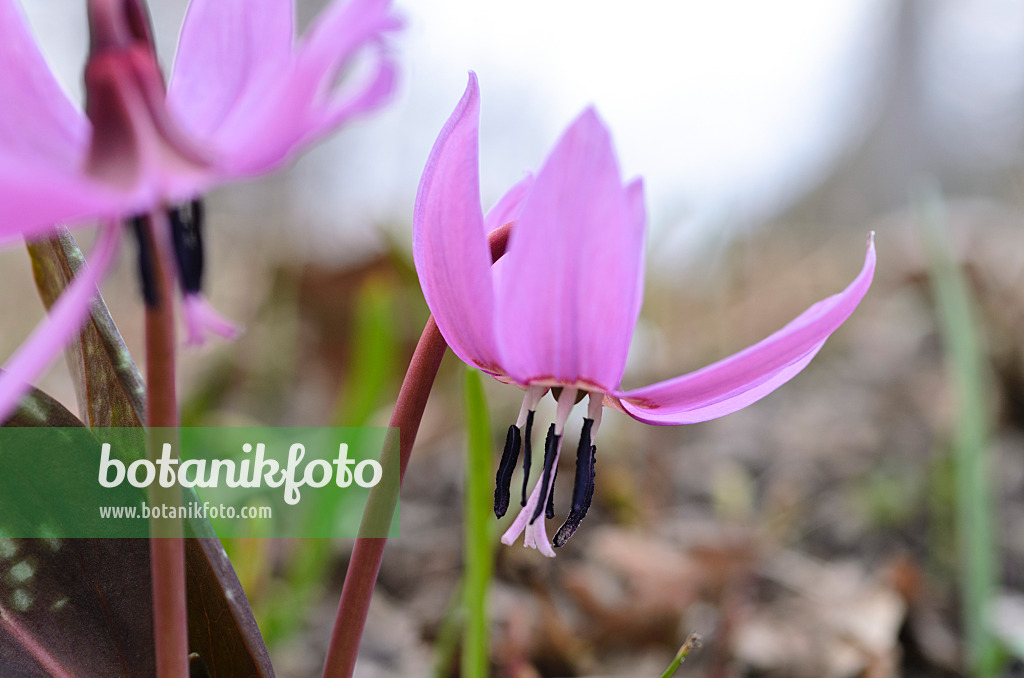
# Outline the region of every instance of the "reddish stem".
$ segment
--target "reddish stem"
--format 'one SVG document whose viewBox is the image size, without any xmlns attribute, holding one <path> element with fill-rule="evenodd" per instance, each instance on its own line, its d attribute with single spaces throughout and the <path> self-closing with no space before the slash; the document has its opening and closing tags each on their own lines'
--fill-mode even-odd
<svg viewBox="0 0 1024 678">
<path fill-rule="evenodd" d="M 172 431 L 179 425 L 176 392 L 175 365 L 176 341 L 172 274 L 156 240 L 153 218 L 147 220 L 146 232 L 154 271 L 155 305 L 146 304 L 145 333 L 147 402 L 147 424 L 149 435 L 149 455 L 153 461 L 159 454 L 160 445 L 173 435 Z M 157 678 L 187 678 L 188 672 L 187 612 L 185 592 L 184 544 L 181 534 L 181 524 L 179 520 L 151 519 L 150 556 Z M 157 487 L 149 497 L 155 507 L 160 503 L 180 504 L 180 490 L 176 487 L 169 490 Z"/>
<path fill-rule="evenodd" d="M 351 678 L 373 591 L 377 578 L 387 538 L 361 536 L 356 541 L 347 571 L 323 671 L 323 678 Z M 388 469 L 394 462 L 394 450 L 398 451 L 399 473 L 399 487 L 405 474 L 424 409 L 447 345 L 430 316 L 415 350 L 398 396 L 385 441 L 381 462 L 385 470 L 383 478 L 389 478 Z M 381 483 L 371 491 L 361 527 L 361 534 L 386 534 L 397 500 L 398 488 Z M 494 230 L 488 236 L 493 261 L 504 254 L 512 224 L 508 223 Z"/>
</svg>

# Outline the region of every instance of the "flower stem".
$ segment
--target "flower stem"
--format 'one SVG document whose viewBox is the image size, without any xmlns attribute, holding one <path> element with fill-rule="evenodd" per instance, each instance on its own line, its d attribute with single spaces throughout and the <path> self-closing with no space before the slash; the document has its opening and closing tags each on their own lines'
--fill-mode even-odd
<svg viewBox="0 0 1024 678">
<path fill-rule="evenodd" d="M 375 583 L 378 575 L 386 538 L 361 536 L 356 541 L 348 567 L 323 671 L 323 678 L 351 678 Z M 387 479 L 397 449 L 399 469 L 398 479 L 399 487 L 404 476 L 428 397 L 447 346 L 432 316 L 427 323 L 415 350 L 398 396 L 385 441 L 381 461 L 384 471 L 383 478 Z M 382 482 L 371 490 L 361 527 L 361 534 L 385 534 L 397 501 L 397 488 Z M 488 237 L 494 262 L 504 254 L 512 224 L 508 223 L 494 230 Z"/>
<path fill-rule="evenodd" d="M 176 394 L 175 365 L 175 350 L 176 346 L 172 273 L 157 241 L 153 218 L 148 218 L 145 229 L 146 242 L 139 245 L 150 249 L 155 297 L 153 304 L 146 303 L 145 330 L 148 447 L 151 462 L 158 456 L 162 445 L 179 424 Z M 185 591 L 184 545 L 180 520 L 151 519 L 150 556 L 157 678 L 187 678 L 188 668 L 187 613 Z M 164 503 L 175 505 L 181 502 L 179 488 L 162 488 L 155 484 L 150 499 L 154 506 Z"/>
</svg>

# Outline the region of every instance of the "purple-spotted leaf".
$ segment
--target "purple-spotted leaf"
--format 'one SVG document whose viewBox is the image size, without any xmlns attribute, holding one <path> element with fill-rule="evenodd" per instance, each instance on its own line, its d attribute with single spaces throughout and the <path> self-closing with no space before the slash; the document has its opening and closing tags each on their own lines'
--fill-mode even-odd
<svg viewBox="0 0 1024 678">
<path fill-rule="evenodd" d="M 91 427 L 126 426 L 141 426 L 144 415 L 144 388 L 142 379 L 98 291 L 90 307 L 90 316 L 78 340 L 67 349 L 66 358 L 75 383 L 81 418 Z M 57 234 L 51 238 L 28 242 L 27 247 L 31 257 L 36 284 L 45 306 L 49 309 L 82 266 L 86 258 L 67 228 L 58 227 Z"/>
<path fill-rule="evenodd" d="M 88 428 L 35 427 L 27 448 L 24 435 L 4 437 L 0 451 L 5 457 L 4 474 L 0 476 L 0 669 L 15 665 L 24 676 L 152 676 L 153 667 L 149 540 L 143 539 L 67 539 L 65 535 L 79 533 L 74 524 L 86 529 L 97 517 L 90 512 L 75 513 L 75 505 L 138 505 L 135 488 L 119 488 L 117 497 L 75 499 L 78 491 L 94 496 L 100 487 L 78 486 L 81 476 L 94 473 L 95 463 L 87 455 L 100 447 Z M 189 624 L 189 650 L 198 655 L 214 675 L 253 677 L 274 676 L 262 642 L 240 586 L 216 537 L 190 538 L 186 542 L 186 578 Z M 51 496 L 30 477 L 22 478 L 24 460 L 30 464 L 42 454 L 52 462 L 49 474 L 70 491 Z M 22 538 L 26 524 L 42 538 Z M 208 526 L 194 521 L 188 528 L 208 531 Z"/>
<path fill-rule="evenodd" d="M 186 540 L 186 576 L 190 651 L 196 653 L 213 676 L 274 677 L 268 654 L 242 588 L 208 520 L 191 519 L 185 527 L 192 536 Z M 140 427 L 145 417 L 145 395 L 140 373 L 98 292 L 90 308 L 90 318 L 76 342 L 66 351 L 83 417 L 91 427 L 117 426 Z M 106 619 L 108 644 L 117 648 L 117 639 L 126 632 L 117 625 L 143 626 L 147 630 L 134 647 L 141 648 L 137 663 L 119 671 L 88 671 L 80 675 L 110 675 L 143 676 L 152 675 L 152 614 L 149 580 L 149 543 L 143 539 L 119 539 L 114 553 L 104 540 L 74 539 L 78 551 L 91 555 L 93 547 L 103 558 L 82 558 L 70 563 L 48 563 L 47 572 L 61 572 L 61 581 L 83 581 L 94 590 L 103 589 L 93 578 L 108 586 L 116 600 L 103 602 L 106 606 L 123 606 L 125 613 Z M 81 267 L 85 257 L 67 229 L 60 229 L 56 237 L 28 244 L 37 285 L 45 305 L 49 309 Z M 82 426 L 82 422 L 46 394 L 34 390 L 24 398 L 7 425 L 36 426 Z M 42 619 L 42 636 L 58 644 L 66 638 L 77 638 L 77 628 L 66 627 L 58 617 L 49 616 Z M 78 562 L 104 563 L 104 558 L 110 561 L 92 573 L 79 569 Z M 10 630 L 0 626 L 0 647 L 18 637 Z M 145 577 L 141 587 L 118 587 L 118 581 L 132 582 L 136 577 Z M 9 593 L 0 561 L 0 598 Z M 185 501 L 197 499 L 191 489 Z M 97 642 L 83 637 L 80 642 Z M 0 661 L 7 656 L 0 650 Z M 24 673 L 29 676 L 50 674 Z"/>
<path fill-rule="evenodd" d="M 105 539 L 14 539 L 0 536 L 0 666 L 5 677 L 22 678 L 117 676 L 148 678 L 154 671 L 147 540 Z"/>
</svg>

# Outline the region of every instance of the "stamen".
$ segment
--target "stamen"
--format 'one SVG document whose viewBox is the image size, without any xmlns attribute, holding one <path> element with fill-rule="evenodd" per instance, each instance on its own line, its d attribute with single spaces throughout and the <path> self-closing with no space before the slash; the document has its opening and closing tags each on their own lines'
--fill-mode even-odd
<svg viewBox="0 0 1024 678">
<path fill-rule="evenodd" d="M 604 394 L 599 392 L 590 392 L 588 403 L 588 416 L 593 422 L 591 433 L 591 439 L 596 438 L 597 433 L 600 426 L 603 409 L 603 402 Z"/>
<path fill-rule="evenodd" d="M 555 460 L 561 440 L 561 436 L 555 434 L 556 425 L 552 424 L 549 428 L 545 444 L 544 468 L 542 472 L 540 497 L 538 502 L 530 519 L 530 524 L 533 524 L 545 510 L 547 501 L 545 499 L 551 486 L 551 477 Z"/>
<path fill-rule="evenodd" d="M 577 388 L 565 387 L 562 391 L 558 398 L 557 403 L 555 426 L 555 435 L 560 437 L 563 433 L 565 424 L 568 419 L 569 414 L 576 401 Z"/>
<path fill-rule="evenodd" d="M 138 268 L 142 295 L 146 306 L 151 309 L 156 309 L 159 305 L 159 297 L 157 293 L 155 259 L 154 261 L 155 247 L 148 225 L 148 216 L 142 215 L 131 218 L 129 223 L 134 232 L 138 247 Z"/>
<path fill-rule="evenodd" d="M 596 485 L 596 445 L 591 445 L 590 458 L 590 481 L 589 490 L 586 497 L 586 501 L 584 505 L 583 516 L 585 516 L 589 510 Z"/>
<path fill-rule="evenodd" d="M 523 480 L 521 506 L 526 506 L 527 500 L 527 487 L 529 479 L 532 459 L 532 426 L 536 408 L 540 400 L 547 391 L 548 387 L 540 386 L 528 386 L 523 401 L 516 425 L 523 432 L 524 444 Z"/>
<path fill-rule="evenodd" d="M 510 485 L 513 472 L 518 459 L 521 443 L 521 436 L 519 428 L 514 425 L 510 425 L 507 434 L 504 449 L 497 472 L 494 500 L 494 511 L 497 518 L 501 518 L 507 511 L 510 501 Z"/>
<path fill-rule="evenodd" d="M 185 295 L 194 294 L 201 292 L 204 267 L 204 254 L 202 233 L 203 221 L 203 209 L 201 200 L 195 200 L 187 205 L 169 210 L 169 217 L 176 261 L 178 265 L 180 282 Z"/>
<path fill-rule="evenodd" d="M 580 441 L 577 452 L 577 459 L 574 483 L 572 504 L 569 515 L 564 523 L 555 534 L 553 541 L 555 548 L 564 545 L 577 529 L 588 511 L 593 494 L 595 472 L 594 468 L 596 460 L 596 446 L 591 444 L 593 427 L 595 423 L 594 419 L 586 418 L 583 424 Z"/>
<path fill-rule="evenodd" d="M 532 459 L 532 429 L 535 412 L 531 409 L 527 415 L 525 426 L 525 431 L 523 437 L 524 458 L 523 465 L 523 478 L 521 506 L 525 507 L 527 503 L 527 488 L 530 474 Z"/>
</svg>

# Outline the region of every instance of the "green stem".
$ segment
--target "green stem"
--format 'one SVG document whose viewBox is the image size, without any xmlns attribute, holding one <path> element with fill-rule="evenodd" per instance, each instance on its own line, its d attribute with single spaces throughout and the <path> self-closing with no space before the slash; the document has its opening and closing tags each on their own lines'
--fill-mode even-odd
<svg viewBox="0 0 1024 678">
<path fill-rule="evenodd" d="M 396 505 L 401 482 L 404 476 L 428 397 L 447 346 L 433 319 L 429 318 L 415 351 L 398 396 L 381 458 L 384 480 L 371 490 L 361 526 L 361 534 L 386 534 Z M 351 678 L 372 595 L 386 542 L 385 538 L 361 536 L 356 540 L 346 575 L 322 675 L 326 678 Z M 496 261 L 504 252 L 512 224 L 507 224 L 489 234 L 492 257 Z M 393 473 L 395 463 L 399 465 L 398 486 L 385 482 Z"/>
<path fill-rule="evenodd" d="M 988 678 L 999 674 L 1000 655 L 990 628 L 991 607 L 996 587 L 996 555 L 988 446 L 990 418 L 986 386 L 985 356 L 968 286 L 950 250 L 940 198 L 934 194 L 923 201 L 924 242 L 930 264 L 930 275 L 942 337 L 945 343 L 947 365 L 953 385 L 956 409 L 953 434 L 957 537 L 959 543 L 961 570 L 961 591 L 967 667 L 971 676 Z"/>
<path fill-rule="evenodd" d="M 477 370 L 466 368 L 464 406 L 467 436 L 467 453 L 465 503 L 465 574 L 464 605 L 465 615 L 461 669 L 461 678 L 487 678 L 489 661 L 486 601 L 493 567 L 489 525 L 492 506 L 490 492 L 493 476 L 491 460 L 491 435 L 481 375 Z"/>
<path fill-rule="evenodd" d="M 146 306 L 145 332 L 147 403 L 146 421 L 149 440 L 148 451 L 151 461 L 155 461 L 164 442 L 168 442 L 179 423 L 176 393 L 175 364 L 176 334 L 175 330 L 172 270 L 162 256 L 152 217 L 145 228 L 154 269 L 155 304 Z M 157 678 L 186 678 L 188 674 L 187 612 L 185 590 L 184 545 L 180 521 L 155 518 L 150 521 L 150 556 Z M 162 488 L 155 483 L 150 494 L 151 504 L 180 504 L 180 488 Z"/>
</svg>

